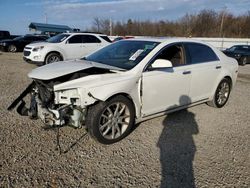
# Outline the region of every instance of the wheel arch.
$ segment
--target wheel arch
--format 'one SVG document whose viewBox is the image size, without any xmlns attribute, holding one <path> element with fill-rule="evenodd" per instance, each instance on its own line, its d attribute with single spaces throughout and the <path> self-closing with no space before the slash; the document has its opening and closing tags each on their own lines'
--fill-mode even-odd
<svg viewBox="0 0 250 188">
<path fill-rule="evenodd" d="M 140 117 L 140 107 L 138 105 L 138 100 L 130 94 L 125 92 L 116 92 L 105 96 L 99 97 L 101 96 L 96 96 L 96 93 L 93 93 L 91 92 L 92 97 L 95 98 L 96 102 L 94 104 L 99 101 L 107 101 L 115 97 L 120 95 L 125 97 L 129 99 L 132 103 L 135 111 L 136 118 Z"/>
<path fill-rule="evenodd" d="M 48 55 L 52 53 L 57 53 L 55 54 L 61 55 L 59 56 L 63 59 L 61 60 L 64 60 L 64 58 L 62 54 L 63 53 L 61 53 L 58 51 L 55 50 L 53 51 L 46 52 L 48 53 L 45 55 L 44 61 L 45 61 Z"/>
<path fill-rule="evenodd" d="M 233 81 L 232 83 L 232 78 L 228 75 L 223 78 L 224 80 L 224 78 L 229 80 L 230 82 L 230 86 L 232 90 Z"/>
<path fill-rule="evenodd" d="M 133 99 L 130 95 L 130 94 L 123 92 L 118 92 L 120 93 L 116 93 L 108 97 L 105 101 L 111 100 L 110 99 L 120 95 L 125 97 L 129 99 L 132 103 L 135 111 L 136 117 L 137 115 L 137 108 L 135 103 Z"/>
<path fill-rule="evenodd" d="M 212 93 L 211 93 L 209 98 L 210 100 L 213 99 L 214 95 L 219 84 L 224 78 L 228 79 L 230 81 L 230 85 L 231 89 L 230 87 L 231 91 L 233 87 L 234 86 L 232 78 L 229 74 L 224 74 L 219 77 L 218 78 L 215 85 L 214 86 L 212 90 Z"/>
</svg>

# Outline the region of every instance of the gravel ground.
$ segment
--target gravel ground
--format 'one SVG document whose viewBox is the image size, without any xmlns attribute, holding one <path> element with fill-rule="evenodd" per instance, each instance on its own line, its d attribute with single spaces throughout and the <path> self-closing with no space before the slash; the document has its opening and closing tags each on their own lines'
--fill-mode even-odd
<svg viewBox="0 0 250 188">
<path fill-rule="evenodd" d="M 0 176 L 0 187 L 163 187 L 250 187 L 250 141 L 249 137 L 250 133 L 250 65 L 240 67 L 240 74 L 228 104 L 222 109 L 212 108 L 204 104 L 165 116 L 153 119 L 140 124 L 129 136 L 117 144 L 106 146 L 99 144 L 90 138 L 83 129 L 75 129 L 68 127 L 57 129 L 45 129 L 40 121 L 32 121 L 25 117 L 21 117 L 15 112 L 9 112 L 5 109 L 30 81 L 26 75 L 35 66 L 25 63 L 21 60 L 22 54 L 15 54 L 1 53 L 0 58 Z"/>
</svg>

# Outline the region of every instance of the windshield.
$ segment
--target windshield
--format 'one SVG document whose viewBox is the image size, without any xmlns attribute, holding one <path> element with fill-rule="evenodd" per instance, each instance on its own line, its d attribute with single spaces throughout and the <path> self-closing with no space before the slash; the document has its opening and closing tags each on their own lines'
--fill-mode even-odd
<svg viewBox="0 0 250 188">
<path fill-rule="evenodd" d="M 71 35 L 67 34 L 59 34 L 57 35 L 52 37 L 46 40 L 47 42 L 54 43 L 59 43 L 63 41 Z"/>
<path fill-rule="evenodd" d="M 13 39 L 14 40 L 19 40 L 24 38 L 24 36 L 20 36 Z"/>
<path fill-rule="evenodd" d="M 114 43 L 100 50 L 85 58 L 84 59 L 108 65 L 113 66 L 124 69 L 129 70 L 133 68 L 135 66 L 160 43 L 156 42 L 142 41 L 120 41 L 115 43 Z"/>
<path fill-rule="evenodd" d="M 228 51 L 235 52 L 245 52 L 250 51 L 250 48 L 247 46 L 232 46 L 232 47 L 228 49 Z"/>
</svg>

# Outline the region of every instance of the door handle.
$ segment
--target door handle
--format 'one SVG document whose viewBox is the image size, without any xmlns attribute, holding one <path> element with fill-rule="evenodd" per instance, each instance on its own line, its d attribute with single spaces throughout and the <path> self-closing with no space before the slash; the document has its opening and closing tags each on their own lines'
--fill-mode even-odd
<svg viewBox="0 0 250 188">
<path fill-rule="evenodd" d="M 191 74 L 191 71 L 184 71 L 183 73 L 184 75 Z"/>
<path fill-rule="evenodd" d="M 216 69 L 221 69 L 221 66 L 216 66 Z"/>
</svg>

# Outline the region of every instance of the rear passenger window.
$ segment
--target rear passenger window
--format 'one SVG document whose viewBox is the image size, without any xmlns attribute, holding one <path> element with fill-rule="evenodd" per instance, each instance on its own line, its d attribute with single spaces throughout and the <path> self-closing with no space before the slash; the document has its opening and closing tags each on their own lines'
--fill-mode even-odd
<svg viewBox="0 0 250 188">
<path fill-rule="evenodd" d="M 190 43 L 186 43 L 185 45 L 189 54 L 189 59 L 188 64 L 193 64 L 206 62 L 215 61 L 219 60 L 217 56 L 211 48 L 207 46 L 202 44 Z"/>
<path fill-rule="evenodd" d="M 82 35 L 82 39 L 83 43 L 101 43 L 101 42 L 97 37 L 90 35 Z"/>
</svg>

